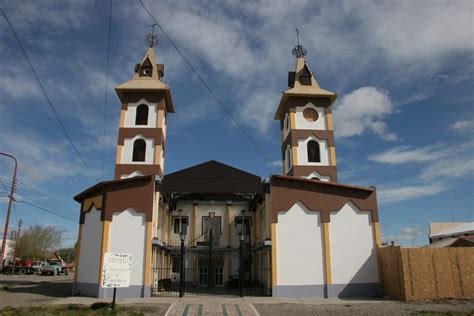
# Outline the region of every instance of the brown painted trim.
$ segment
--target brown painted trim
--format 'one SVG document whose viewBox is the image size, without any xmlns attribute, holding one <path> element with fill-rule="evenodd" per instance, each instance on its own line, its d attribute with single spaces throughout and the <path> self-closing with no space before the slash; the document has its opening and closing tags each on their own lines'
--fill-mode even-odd
<svg viewBox="0 0 474 316">
<path fill-rule="evenodd" d="M 124 145 L 125 138 L 133 138 L 141 133 L 145 138 L 151 138 L 155 139 L 155 145 L 160 145 L 165 143 L 165 139 L 163 131 L 161 128 L 155 128 L 135 127 L 133 128 L 127 127 L 123 128 L 119 128 L 118 145 Z"/>
<path fill-rule="evenodd" d="M 101 221 L 111 221 L 114 212 L 120 212 L 130 207 L 139 212 L 146 213 L 146 221 L 151 222 L 153 218 L 153 204 L 155 189 L 155 183 L 153 175 L 113 181 L 101 182 L 74 197 L 75 200 L 82 203 L 83 200 L 93 196 L 102 195 L 103 203 L 101 210 Z M 84 224 L 84 214 L 87 212 L 81 212 L 80 224 Z"/>
<path fill-rule="evenodd" d="M 318 97 L 298 96 L 287 97 L 286 103 L 281 109 L 277 109 L 277 115 L 279 112 L 279 119 L 282 120 L 285 113 L 291 111 L 295 111 L 295 107 L 304 106 L 309 102 L 318 107 L 331 107 L 331 99 L 328 97 Z M 326 111 L 326 113 L 332 113 Z M 328 110 L 331 111 L 333 110 Z"/>
<path fill-rule="evenodd" d="M 270 178 L 271 192 L 271 215 L 272 223 L 277 223 L 278 219 L 278 213 L 288 211 L 293 205 L 299 201 L 305 205 L 309 210 L 321 212 L 321 218 L 322 222 L 330 222 L 330 212 L 338 212 L 346 203 L 350 201 L 356 205 L 360 210 L 371 212 L 373 222 L 379 222 L 377 205 L 376 190 L 374 186 L 369 188 L 343 185 L 332 182 L 327 182 L 303 179 L 292 177 L 275 175 Z"/>
<path fill-rule="evenodd" d="M 85 218 L 85 214 L 90 212 L 94 206 L 96 209 L 97 210 L 102 211 L 102 206 L 98 207 L 99 206 L 95 205 L 95 202 L 92 202 L 87 210 L 82 210 L 82 206 L 81 208 L 82 212 L 81 210 L 79 222 L 81 225 L 84 224 Z"/>
<path fill-rule="evenodd" d="M 155 190 L 155 182 L 151 176 L 138 183 L 124 183 L 120 185 L 109 188 L 105 193 L 106 200 L 104 214 L 104 220 L 112 221 L 113 212 L 120 212 L 130 207 L 136 211 L 142 213 L 146 213 L 146 222 L 152 222 L 153 216 L 153 202 Z"/>
<path fill-rule="evenodd" d="M 329 166 L 307 165 L 296 165 L 291 168 L 287 174 L 288 176 L 292 176 L 297 177 L 299 178 L 304 176 L 305 177 L 312 173 L 314 171 L 315 171 L 322 175 L 331 177 L 331 182 L 337 182 L 337 167 L 335 166 Z"/>
<path fill-rule="evenodd" d="M 118 95 L 122 102 L 122 109 L 128 109 L 128 103 L 136 103 L 142 99 L 146 99 L 149 103 L 157 103 L 157 109 L 166 109 L 167 112 L 173 113 L 175 109 L 170 106 L 166 106 L 165 98 L 165 94 L 160 91 L 156 92 L 136 91 L 123 91 Z"/>
<path fill-rule="evenodd" d="M 137 170 L 141 172 L 145 175 L 156 175 L 163 176 L 163 173 L 160 165 L 154 165 L 156 164 L 151 165 L 135 164 L 116 164 L 115 173 L 115 179 L 119 180 L 121 176 L 125 174 L 130 174 Z"/>
</svg>

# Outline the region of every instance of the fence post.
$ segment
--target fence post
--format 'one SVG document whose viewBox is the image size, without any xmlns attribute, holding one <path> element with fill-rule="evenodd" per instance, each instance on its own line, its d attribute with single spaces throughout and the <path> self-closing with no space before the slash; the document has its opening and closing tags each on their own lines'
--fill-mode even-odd
<svg viewBox="0 0 474 316">
<path fill-rule="evenodd" d="M 243 244 L 244 242 L 241 238 L 240 242 L 239 251 L 239 289 L 240 297 L 243 297 L 244 277 L 243 268 Z"/>
<path fill-rule="evenodd" d="M 179 293 L 179 297 L 183 297 L 184 295 L 184 279 L 185 275 L 184 270 L 184 239 L 181 239 L 180 259 L 180 274 Z"/>
</svg>

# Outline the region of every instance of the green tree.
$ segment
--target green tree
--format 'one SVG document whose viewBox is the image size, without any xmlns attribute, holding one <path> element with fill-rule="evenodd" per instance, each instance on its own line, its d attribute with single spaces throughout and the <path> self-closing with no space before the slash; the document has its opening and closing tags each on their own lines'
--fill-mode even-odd
<svg viewBox="0 0 474 316">
<path fill-rule="evenodd" d="M 18 257 L 19 257 L 25 260 L 41 260 L 48 256 L 56 249 L 60 246 L 63 232 L 53 226 L 32 225 L 25 231 L 21 234 L 19 242 L 18 253 Z"/>
</svg>

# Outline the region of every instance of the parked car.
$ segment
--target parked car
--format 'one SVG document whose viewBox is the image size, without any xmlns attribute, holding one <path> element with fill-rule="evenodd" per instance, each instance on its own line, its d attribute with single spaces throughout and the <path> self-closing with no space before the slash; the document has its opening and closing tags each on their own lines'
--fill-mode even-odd
<svg viewBox="0 0 474 316">
<path fill-rule="evenodd" d="M 32 264 L 33 273 L 38 274 L 42 273 L 42 269 L 47 265 L 47 262 L 45 261 L 33 261 Z"/>
<path fill-rule="evenodd" d="M 51 275 L 55 275 L 54 276 L 62 274 L 67 275 L 69 274 L 69 268 L 67 268 L 62 260 L 61 261 L 57 260 L 49 260 L 46 265 L 47 266 L 42 267 L 41 274 L 45 275 L 46 274 Z"/>
</svg>

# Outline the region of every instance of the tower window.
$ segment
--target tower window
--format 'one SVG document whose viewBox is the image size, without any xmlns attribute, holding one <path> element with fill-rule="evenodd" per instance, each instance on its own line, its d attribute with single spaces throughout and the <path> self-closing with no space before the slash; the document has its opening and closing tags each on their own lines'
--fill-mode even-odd
<svg viewBox="0 0 474 316">
<path fill-rule="evenodd" d="M 299 82 L 300 80 L 300 84 L 305 85 L 311 85 L 311 78 L 312 76 L 309 70 L 306 65 L 305 65 L 300 75 Z"/>
<path fill-rule="evenodd" d="M 134 142 L 133 149 L 133 154 L 132 161 L 143 162 L 145 161 L 146 146 L 146 142 L 142 139 L 138 139 Z"/>
<path fill-rule="evenodd" d="M 307 121 L 311 122 L 315 122 L 318 118 L 319 116 L 317 111 L 312 108 L 308 108 L 303 111 L 303 116 Z"/>
<path fill-rule="evenodd" d="M 138 106 L 136 110 L 136 116 L 135 125 L 147 125 L 148 123 L 148 117 L 149 109 L 147 105 L 143 104 L 142 104 Z"/>
<path fill-rule="evenodd" d="M 318 142 L 313 140 L 310 140 L 307 144 L 307 148 L 308 162 L 321 162 L 320 155 L 320 147 Z"/>
</svg>

